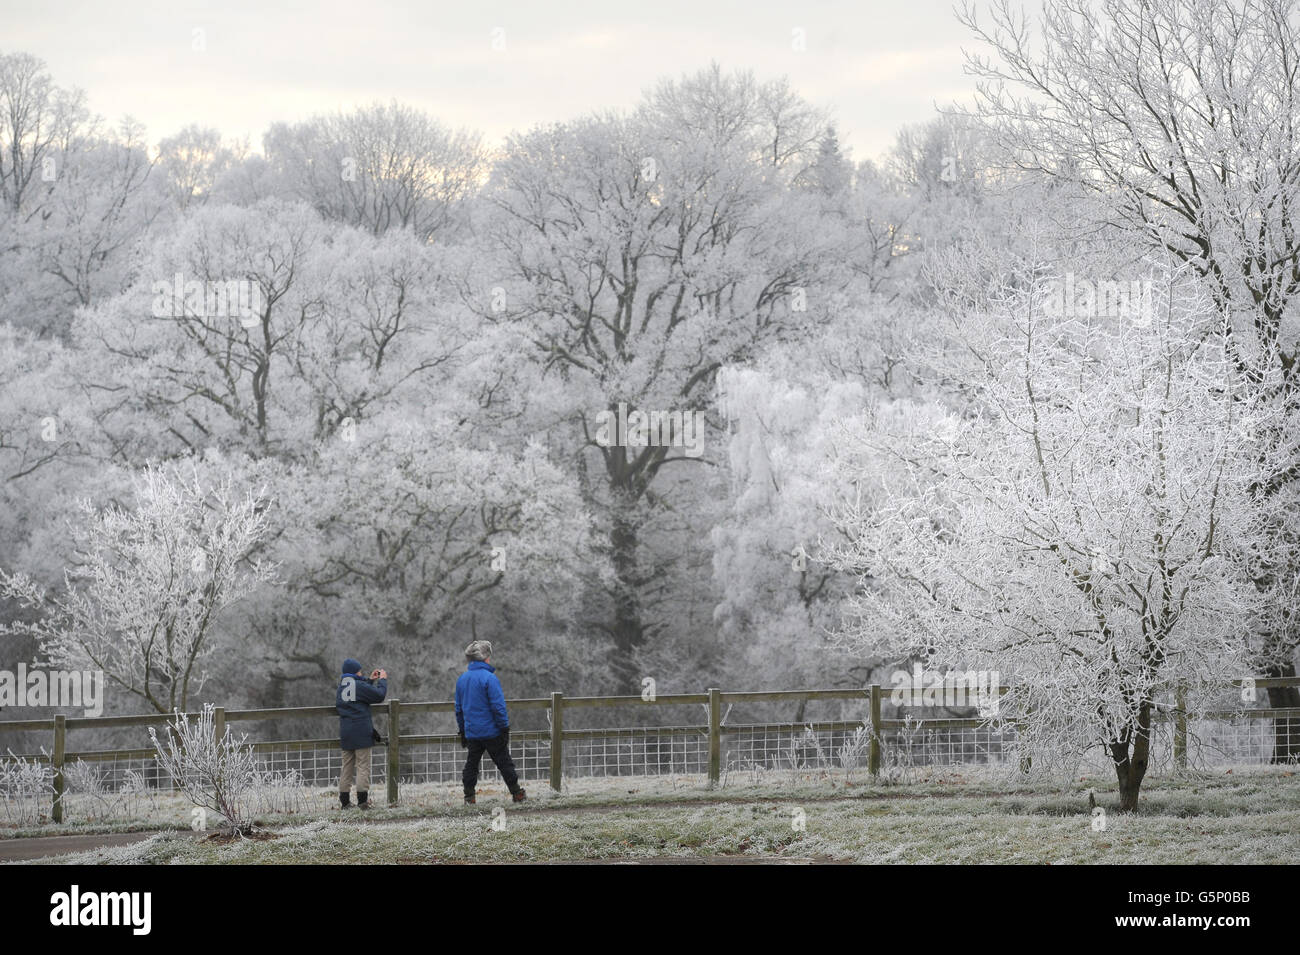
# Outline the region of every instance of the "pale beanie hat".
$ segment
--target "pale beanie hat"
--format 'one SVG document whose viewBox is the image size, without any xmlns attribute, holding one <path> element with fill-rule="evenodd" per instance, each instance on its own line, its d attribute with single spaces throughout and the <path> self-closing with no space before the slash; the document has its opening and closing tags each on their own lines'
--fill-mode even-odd
<svg viewBox="0 0 1300 955">
<path fill-rule="evenodd" d="M 492 655 L 492 646 L 490 642 L 485 640 L 475 640 L 468 645 L 465 650 L 466 659 L 471 662 L 478 661 L 484 661 Z"/>
</svg>

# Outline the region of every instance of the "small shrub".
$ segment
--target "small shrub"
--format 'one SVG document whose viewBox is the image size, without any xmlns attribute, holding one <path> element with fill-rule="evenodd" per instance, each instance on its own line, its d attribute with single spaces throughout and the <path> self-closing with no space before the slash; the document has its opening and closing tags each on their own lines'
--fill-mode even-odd
<svg viewBox="0 0 1300 955">
<path fill-rule="evenodd" d="M 133 770 L 126 770 L 122 784 L 115 789 L 109 783 L 113 773 L 112 766 L 105 767 L 93 762 L 79 760 L 64 766 L 64 772 L 68 793 L 83 797 L 77 804 L 87 806 L 86 818 L 134 817 L 140 814 L 146 802 L 150 810 L 156 807 L 155 791 L 148 786 L 142 774 Z"/>
<path fill-rule="evenodd" d="M 228 830 L 239 833 L 248 828 L 243 809 L 246 798 L 256 786 L 258 775 L 256 756 L 245 735 L 236 741 L 228 728 L 219 740 L 214 733 L 214 705 L 205 703 L 201 715 L 192 723 L 180 712 L 169 725 L 170 732 L 165 743 L 160 741 L 154 728 L 150 727 L 150 735 L 161 765 L 196 806 L 213 810 L 222 817 Z"/>
<path fill-rule="evenodd" d="M 16 826 L 37 824 L 45 819 L 44 807 L 48 806 L 53 794 L 53 771 L 48 765 L 36 759 L 28 760 L 17 756 L 9 749 L 7 760 L 0 760 L 0 799 L 3 803 L 6 822 Z"/>
</svg>

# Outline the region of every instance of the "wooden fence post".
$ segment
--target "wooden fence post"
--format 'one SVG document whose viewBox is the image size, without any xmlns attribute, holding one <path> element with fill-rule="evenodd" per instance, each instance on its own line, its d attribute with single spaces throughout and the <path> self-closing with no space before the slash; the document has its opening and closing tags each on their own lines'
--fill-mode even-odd
<svg viewBox="0 0 1300 955">
<path fill-rule="evenodd" d="M 53 788 L 53 801 L 51 818 L 54 823 L 61 823 L 63 819 L 63 797 L 65 789 L 64 763 L 66 740 L 66 717 L 60 714 L 54 716 L 54 736 L 52 758 L 52 766 L 54 771 Z"/>
<path fill-rule="evenodd" d="M 1178 685 L 1175 694 L 1175 721 L 1173 747 L 1176 767 L 1180 770 L 1187 769 L 1187 689 L 1185 685 Z"/>
<path fill-rule="evenodd" d="M 721 701 L 719 688 L 711 688 L 707 691 L 709 696 L 708 711 L 709 720 L 708 765 L 708 784 L 710 788 L 716 786 L 720 779 L 721 749 Z"/>
<path fill-rule="evenodd" d="M 552 692 L 550 708 L 551 719 L 550 762 L 550 786 L 557 793 L 561 792 L 562 785 L 563 754 L 562 749 L 563 719 L 563 694 L 559 692 Z"/>
<path fill-rule="evenodd" d="M 387 785 L 387 801 L 390 806 L 398 803 L 399 793 L 400 720 L 400 701 L 396 698 L 391 698 L 389 702 L 389 721 L 388 728 L 386 781 Z"/>
<path fill-rule="evenodd" d="M 881 733 L 882 729 L 881 708 L 881 688 L 879 684 L 871 684 L 870 689 L 870 719 L 871 729 L 869 743 L 869 771 L 873 776 L 878 775 L 881 762 Z"/>
<path fill-rule="evenodd" d="M 224 707 L 219 706 L 214 708 L 213 730 L 215 739 L 218 744 L 223 740 L 226 732 L 226 716 Z"/>
</svg>

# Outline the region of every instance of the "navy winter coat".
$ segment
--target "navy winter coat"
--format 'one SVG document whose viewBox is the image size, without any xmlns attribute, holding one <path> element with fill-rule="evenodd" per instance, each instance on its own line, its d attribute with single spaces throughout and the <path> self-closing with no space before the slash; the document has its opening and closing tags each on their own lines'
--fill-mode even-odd
<svg viewBox="0 0 1300 955">
<path fill-rule="evenodd" d="M 457 682 L 455 692 L 455 711 L 458 727 L 467 740 L 495 739 L 509 728 L 507 709 L 500 681 L 495 675 L 494 667 L 482 661 L 472 661 Z"/>
<path fill-rule="evenodd" d="M 381 678 L 373 684 L 354 674 L 342 674 L 336 693 L 336 705 L 340 719 L 340 745 L 343 750 L 352 750 L 373 747 L 373 727 L 370 706 L 384 701 L 388 682 Z M 355 688 L 352 701 L 344 700 L 344 690 L 350 680 Z"/>
</svg>

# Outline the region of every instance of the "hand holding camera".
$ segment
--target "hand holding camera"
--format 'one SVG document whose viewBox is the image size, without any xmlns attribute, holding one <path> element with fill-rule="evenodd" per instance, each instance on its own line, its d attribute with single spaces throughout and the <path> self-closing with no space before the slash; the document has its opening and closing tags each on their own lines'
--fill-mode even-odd
<svg viewBox="0 0 1300 955">
<path fill-rule="evenodd" d="M 380 669 L 376 669 L 371 672 L 370 678 L 372 681 L 378 679 L 387 679 L 388 674 L 387 674 L 386 670 Z"/>
</svg>

